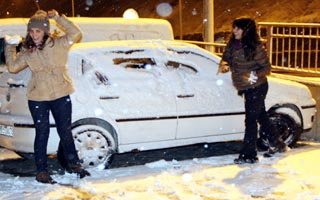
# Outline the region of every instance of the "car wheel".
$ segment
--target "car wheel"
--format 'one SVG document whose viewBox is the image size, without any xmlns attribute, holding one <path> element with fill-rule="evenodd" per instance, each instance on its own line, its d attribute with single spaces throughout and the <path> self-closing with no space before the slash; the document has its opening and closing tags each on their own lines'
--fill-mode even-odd
<svg viewBox="0 0 320 200">
<path fill-rule="evenodd" d="M 115 138 L 111 132 L 101 124 L 88 123 L 83 124 L 79 124 L 72 128 L 72 133 L 74 138 L 75 144 L 79 157 L 83 161 L 82 165 L 86 167 L 91 166 L 97 166 L 101 164 L 107 165 L 112 155 L 116 149 L 116 142 Z"/>
<path fill-rule="evenodd" d="M 270 118 L 271 125 L 273 125 L 279 136 L 280 136 L 287 146 L 292 147 L 293 147 L 300 138 L 302 131 L 301 127 L 299 126 L 293 118 L 288 115 L 280 113 L 275 113 L 271 114 L 269 118 Z M 259 135 L 260 133 L 260 137 L 258 140 L 257 144 L 258 148 L 262 150 L 266 150 L 268 147 L 268 143 L 266 137 L 262 132 L 260 129 Z"/>
<path fill-rule="evenodd" d="M 31 159 L 34 159 L 34 153 L 30 153 L 20 152 L 15 152 L 16 154 L 25 159 L 29 159 L 27 160 Z"/>
<path fill-rule="evenodd" d="M 268 150 L 269 147 L 267 139 L 263 137 L 259 137 L 257 141 L 257 147 L 258 151 L 264 151 Z"/>
<path fill-rule="evenodd" d="M 285 143 L 290 147 L 293 147 L 300 138 L 302 131 L 301 126 L 299 126 L 293 118 L 288 115 L 279 113 L 276 113 L 271 116 L 270 115 L 271 124 L 276 128 L 277 132 Z"/>
</svg>

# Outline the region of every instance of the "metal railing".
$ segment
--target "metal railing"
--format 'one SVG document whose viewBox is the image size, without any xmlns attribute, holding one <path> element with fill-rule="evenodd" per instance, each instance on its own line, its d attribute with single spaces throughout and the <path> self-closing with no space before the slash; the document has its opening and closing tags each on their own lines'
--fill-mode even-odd
<svg viewBox="0 0 320 200">
<path fill-rule="evenodd" d="M 258 30 L 263 42 L 264 42 L 273 68 L 282 71 L 291 71 L 315 74 L 320 75 L 320 24 L 312 23 L 284 23 L 264 22 L 260 22 L 258 25 Z M 226 44 L 222 43 L 213 43 L 193 41 L 184 41 L 186 42 L 195 44 L 207 49 L 213 49 L 212 51 L 218 55 L 222 54 Z"/>
<path fill-rule="evenodd" d="M 217 43 L 203 42 L 199 41 L 185 40 L 180 40 L 184 42 L 198 45 L 198 46 L 208 50 L 209 51 L 216 54 L 220 56 L 222 56 L 224 50 L 226 45 L 225 43 Z"/>
<path fill-rule="evenodd" d="M 267 48 L 270 60 L 274 68 L 284 70 L 302 72 L 306 72 L 320 74 L 320 24 L 312 23 L 276 23 L 262 22 L 258 24 L 259 26 L 259 33 L 262 39 L 266 40 L 266 48 Z"/>
</svg>

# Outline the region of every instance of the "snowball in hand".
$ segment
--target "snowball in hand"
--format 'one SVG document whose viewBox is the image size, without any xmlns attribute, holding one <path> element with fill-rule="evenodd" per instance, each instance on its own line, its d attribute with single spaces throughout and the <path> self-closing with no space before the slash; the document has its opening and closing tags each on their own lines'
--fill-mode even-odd
<svg viewBox="0 0 320 200">
<path fill-rule="evenodd" d="M 256 83 L 258 79 L 257 75 L 255 71 L 251 71 L 250 75 L 249 76 L 248 81 L 251 83 L 249 84 L 253 84 Z"/>
<path fill-rule="evenodd" d="M 11 36 L 9 35 L 5 35 L 5 40 L 7 44 L 16 45 L 20 43 L 22 41 L 22 37 L 19 35 L 15 35 Z"/>
</svg>

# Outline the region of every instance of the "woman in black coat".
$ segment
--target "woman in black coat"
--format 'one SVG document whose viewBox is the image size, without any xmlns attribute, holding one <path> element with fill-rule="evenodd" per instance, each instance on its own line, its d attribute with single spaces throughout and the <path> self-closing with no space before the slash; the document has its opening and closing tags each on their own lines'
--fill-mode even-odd
<svg viewBox="0 0 320 200">
<path fill-rule="evenodd" d="M 238 158 L 233 161 L 237 164 L 248 163 L 254 163 L 258 161 L 257 152 L 257 124 L 258 122 L 269 143 L 269 149 L 266 155 L 270 155 L 280 151 L 285 151 L 285 145 L 277 135 L 269 120 L 265 107 L 265 100 L 268 89 L 267 75 L 270 74 L 271 66 L 269 59 L 257 33 L 256 24 L 254 20 L 250 18 L 239 18 L 234 20 L 232 25 L 233 31 L 231 38 L 228 43 L 224 52 L 220 63 L 218 72 L 225 73 L 231 70 L 233 83 L 238 92 L 239 95 L 244 96 L 245 104 L 245 132 L 242 149 Z"/>
</svg>

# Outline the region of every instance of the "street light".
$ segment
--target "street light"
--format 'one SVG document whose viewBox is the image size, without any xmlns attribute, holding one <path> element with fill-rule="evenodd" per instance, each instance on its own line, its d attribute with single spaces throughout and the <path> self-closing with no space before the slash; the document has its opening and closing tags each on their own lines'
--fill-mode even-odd
<svg viewBox="0 0 320 200">
<path fill-rule="evenodd" d="M 137 11 L 132 8 L 130 8 L 126 10 L 125 11 L 123 14 L 123 18 L 128 19 L 138 19 L 139 17 L 138 13 L 137 12 Z"/>
</svg>

